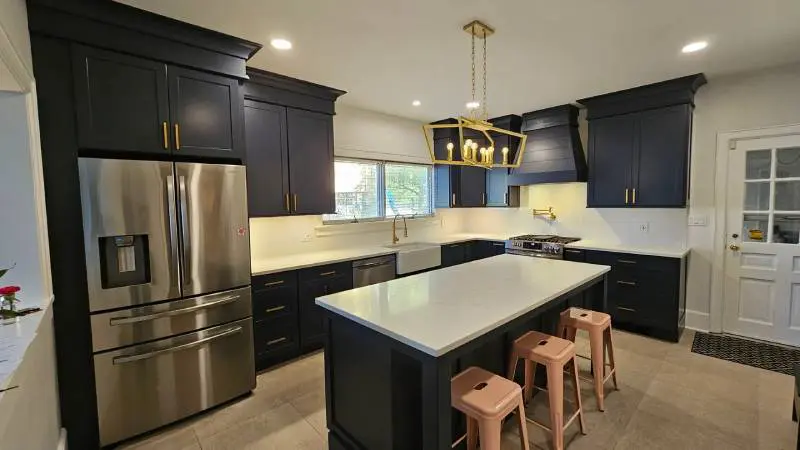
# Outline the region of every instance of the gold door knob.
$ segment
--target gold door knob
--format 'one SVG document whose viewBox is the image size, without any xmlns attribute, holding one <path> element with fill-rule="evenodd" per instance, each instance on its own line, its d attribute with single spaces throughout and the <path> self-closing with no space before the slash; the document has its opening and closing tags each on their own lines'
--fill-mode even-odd
<svg viewBox="0 0 800 450">
<path fill-rule="evenodd" d="M 729 249 L 733 251 L 738 251 L 740 250 L 740 246 L 734 243 L 733 243 L 729 245 Z"/>
</svg>

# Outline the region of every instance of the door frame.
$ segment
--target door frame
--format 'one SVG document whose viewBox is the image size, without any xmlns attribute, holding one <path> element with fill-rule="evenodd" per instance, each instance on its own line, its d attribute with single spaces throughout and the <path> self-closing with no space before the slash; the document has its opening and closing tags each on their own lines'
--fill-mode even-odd
<svg viewBox="0 0 800 450">
<path fill-rule="evenodd" d="M 714 238 L 710 295 L 709 332 L 724 332 L 723 327 L 725 302 L 724 295 L 725 271 L 725 254 L 727 246 L 726 230 L 727 226 L 727 192 L 729 152 L 736 149 L 737 142 L 751 140 L 800 134 L 800 124 L 767 127 L 745 130 L 725 132 L 718 132 L 717 137 L 715 181 L 714 220 L 713 234 Z"/>
</svg>

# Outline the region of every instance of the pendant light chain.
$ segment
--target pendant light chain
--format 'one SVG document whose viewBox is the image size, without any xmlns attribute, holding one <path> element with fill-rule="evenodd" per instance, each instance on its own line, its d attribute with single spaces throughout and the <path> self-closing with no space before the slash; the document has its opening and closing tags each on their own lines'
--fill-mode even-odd
<svg viewBox="0 0 800 450">
<path fill-rule="evenodd" d="M 483 119 L 486 120 L 488 119 L 487 101 L 487 37 L 484 29 L 483 36 L 483 97 L 482 101 L 483 109 Z"/>
<path fill-rule="evenodd" d="M 472 86 L 472 101 L 474 102 L 476 98 L 476 78 L 475 45 L 475 35 L 474 31 L 475 27 L 473 24 L 472 29 L 473 33 L 472 34 L 472 42 L 471 40 L 472 46 L 471 52 L 472 68 L 472 80 L 471 78 Z"/>
</svg>

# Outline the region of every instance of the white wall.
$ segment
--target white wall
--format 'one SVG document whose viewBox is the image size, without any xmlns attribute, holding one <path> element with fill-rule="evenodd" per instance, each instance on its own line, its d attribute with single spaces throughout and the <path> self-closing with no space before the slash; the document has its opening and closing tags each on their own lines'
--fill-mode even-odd
<svg viewBox="0 0 800 450">
<path fill-rule="evenodd" d="M 0 267 L 7 267 L 16 262 L 16 267 L 0 280 L 0 285 L 16 284 L 22 287 L 21 297 L 23 302 L 36 306 L 51 295 L 49 291 L 49 275 L 46 271 L 46 244 L 39 240 L 45 236 L 40 227 L 40 206 L 37 191 L 41 192 L 41 174 L 34 170 L 34 165 L 39 155 L 33 155 L 32 151 L 38 152 L 38 146 L 32 145 L 29 132 L 28 111 L 28 103 L 32 94 L 17 94 L 0 92 L 0 153 L 2 160 L 0 167 L 0 208 L 3 212 L 0 218 Z"/>
<path fill-rule="evenodd" d="M 710 283 L 715 235 L 715 227 L 725 225 L 714 223 L 715 158 L 717 133 L 800 123 L 800 64 L 745 74 L 711 79 L 708 85 L 701 88 L 696 98 L 695 125 L 691 175 L 691 199 L 690 214 L 707 217 L 709 225 L 705 227 L 688 227 L 688 243 L 692 250 L 688 282 L 687 309 L 695 312 L 700 328 L 705 320 L 707 324 L 710 300 Z"/>
</svg>

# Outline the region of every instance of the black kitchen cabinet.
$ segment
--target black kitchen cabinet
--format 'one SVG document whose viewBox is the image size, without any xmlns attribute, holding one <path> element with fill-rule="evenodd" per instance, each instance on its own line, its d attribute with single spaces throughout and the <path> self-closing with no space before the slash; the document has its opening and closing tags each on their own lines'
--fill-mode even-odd
<svg viewBox="0 0 800 450">
<path fill-rule="evenodd" d="M 436 165 L 434 169 L 435 184 L 434 203 L 435 208 L 462 207 L 481 207 L 486 205 L 487 197 L 487 169 L 472 166 L 452 165 Z M 433 141 L 434 153 L 437 159 L 447 159 L 447 143 L 453 143 L 455 147 L 453 151 L 455 160 L 460 157 L 458 129 L 435 129 L 433 133 Z M 472 139 L 482 146 L 487 146 L 485 139 L 476 135 L 465 134 L 465 139 Z M 454 119 L 446 119 L 433 124 L 452 123 Z"/>
<path fill-rule="evenodd" d="M 247 172 L 248 194 L 248 210 L 250 217 L 264 217 L 284 215 L 290 213 L 289 163 L 286 115 L 286 108 L 281 106 L 246 100 L 244 109 L 247 158 L 247 165 L 252 169 Z"/>
<path fill-rule="evenodd" d="M 688 181 L 694 94 L 706 81 L 702 74 L 698 74 L 619 92 L 580 100 L 588 109 L 587 118 L 589 122 L 589 168 L 587 201 L 588 207 L 685 207 L 688 199 Z"/>
<path fill-rule="evenodd" d="M 352 262 L 322 266 L 301 270 L 299 274 L 300 283 L 298 300 L 299 306 L 300 351 L 312 350 L 323 346 L 325 338 L 324 315 L 322 308 L 315 304 L 315 298 L 340 292 L 353 288 L 352 271 Z"/>
<path fill-rule="evenodd" d="M 345 92 L 270 73 L 248 68 L 249 81 L 244 84 L 245 108 L 245 131 L 247 152 L 249 213 L 251 217 L 266 217 L 299 214 L 323 214 L 335 212 L 333 133 L 334 100 Z"/>
<path fill-rule="evenodd" d="M 585 250 L 585 262 L 611 266 L 608 278 L 608 299 L 607 312 L 611 315 L 615 327 L 641 333 L 675 342 L 679 340 L 685 324 L 685 296 L 686 258 L 673 258 L 589 250 Z"/>
<path fill-rule="evenodd" d="M 487 241 L 490 245 L 490 256 L 505 254 L 505 242 L 503 241 Z"/>
<path fill-rule="evenodd" d="M 298 302 L 298 277 L 296 272 L 291 271 L 277 274 L 253 277 L 251 286 L 254 329 L 254 353 L 256 370 L 262 370 L 271 365 L 296 356 L 299 351 Z"/>
<path fill-rule="evenodd" d="M 441 248 L 441 267 L 449 267 L 467 262 L 467 249 L 468 243 L 457 243 L 442 245 Z"/>
<path fill-rule="evenodd" d="M 80 149 L 107 152 L 131 152 L 158 155 L 170 154 L 191 157 L 241 160 L 243 141 L 241 117 L 242 106 L 238 83 L 236 79 L 165 64 L 149 60 L 75 44 L 72 47 L 76 110 Z"/>
<path fill-rule="evenodd" d="M 491 207 L 520 207 L 520 186 L 509 186 L 509 173 L 510 169 L 504 168 L 494 168 L 486 172 L 486 206 Z"/>
<path fill-rule="evenodd" d="M 568 261 L 579 262 L 586 262 L 586 251 L 579 249 L 565 248 L 563 254 L 564 260 Z"/>
<path fill-rule="evenodd" d="M 466 246 L 466 262 L 482 259 L 505 253 L 505 242 L 500 241 L 476 240 L 464 243 Z"/>
<path fill-rule="evenodd" d="M 171 149 L 169 135 L 169 100 L 166 64 L 85 46 L 72 44 L 72 52 L 78 144 L 81 149 L 158 154 L 169 154 Z"/>
<path fill-rule="evenodd" d="M 335 212 L 333 133 L 333 119 L 331 115 L 288 108 L 287 117 L 290 161 L 289 168 L 289 177 L 292 190 L 292 214 L 322 214 Z"/>
<path fill-rule="evenodd" d="M 170 115 L 173 128 L 174 150 L 177 155 L 213 158 L 242 159 L 243 154 L 242 101 L 238 80 L 179 67 L 169 66 L 167 70 L 169 81 Z"/>
</svg>

